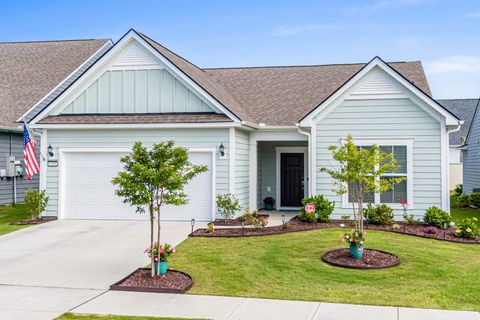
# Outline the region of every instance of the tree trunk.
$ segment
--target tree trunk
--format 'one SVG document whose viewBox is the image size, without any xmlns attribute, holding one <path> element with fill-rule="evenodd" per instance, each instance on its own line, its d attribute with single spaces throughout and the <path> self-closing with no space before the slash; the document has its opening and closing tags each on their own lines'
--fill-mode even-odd
<svg viewBox="0 0 480 320">
<path fill-rule="evenodd" d="M 150 204 L 149 206 L 150 222 L 150 243 L 151 263 L 151 275 L 153 278 L 155 274 L 154 261 L 153 249 L 154 241 L 154 215 L 153 204 Z"/>
<path fill-rule="evenodd" d="M 161 229 L 160 214 L 160 210 L 161 206 L 158 206 L 157 209 L 157 242 L 159 247 L 158 254 L 158 258 L 157 256 L 158 262 L 158 273 L 160 276 L 160 259 L 161 255 L 160 253 L 160 249 L 161 241 L 160 243 L 161 237 L 160 238 L 161 233 Z"/>
</svg>

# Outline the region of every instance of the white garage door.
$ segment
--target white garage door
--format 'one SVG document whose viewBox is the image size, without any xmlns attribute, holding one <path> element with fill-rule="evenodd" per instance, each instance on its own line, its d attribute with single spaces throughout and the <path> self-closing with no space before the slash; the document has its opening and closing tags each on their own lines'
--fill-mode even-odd
<svg viewBox="0 0 480 320">
<path fill-rule="evenodd" d="M 148 220 L 148 213 L 138 214 L 133 207 L 123 203 L 121 199 L 115 195 L 111 180 L 123 168 L 119 160 L 124 153 L 114 152 L 64 152 L 62 161 L 64 166 L 61 175 L 62 184 L 60 218 L 71 219 L 114 219 L 137 220 Z M 185 189 L 190 200 L 188 204 L 181 206 L 168 206 L 162 207 L 161 218 L 165 220 L 189 220 L 193 218 L 200 220 L 211 220 L 212 212 L 212 152 L 189 152 L 190 161 L 194 164 L 208 165 L 209 171 L 203 173 L 192 179 Z"/>
</svg>

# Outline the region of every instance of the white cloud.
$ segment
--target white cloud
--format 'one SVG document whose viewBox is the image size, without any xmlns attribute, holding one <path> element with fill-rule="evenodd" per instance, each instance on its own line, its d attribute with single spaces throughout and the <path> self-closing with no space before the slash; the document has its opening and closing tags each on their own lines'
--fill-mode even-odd
<svg viewBox="0 0 480 320">
<path fill-rule="evenodd" d="M 292 27 L 286 26 L 279 26 L 274 30 L 272 34 L 275 36 L 288 36 L 300 33 L 315 31 L 325 31 L 335 29 L 339 27 L 339 26 L 334 25 L 322 24 L 306 24 L 308 25 L 290 26 Z"/>
<path fill-rule="evenodd" d="M 471 12 L 473 13 L 466 14 L 465 17 L 470 18 L 480 18 L 480 12 Z"/>
<path fill-rule="evenodd" d="M 458 55 L 456 56 L 450 56 L 424 62 L 425 71 L 427 75 L 434 98 L 475 98 L 480 97 L 480 56 L 472 56 Z"/>
<path fill-rule="evenodd" d="M 378 1 L 368 5 L 357 7 L 351 8 L 347 10 L 354 13 L 373 13 L 385 9 L 396 7 L 415 5 L 433 2 L 435 0 L 381 0 L 383 1 Z"/>
<path fill-rule="evenodd" d="M 441 74 L 454 72 L 473 73 L 480 73 L 480 56 L 470 56 L 458 55 L 456 56 L 450 56 L 437 59 L 425 62 L 425 67 L 430 73 L 435 74 Z"/>
</svg>

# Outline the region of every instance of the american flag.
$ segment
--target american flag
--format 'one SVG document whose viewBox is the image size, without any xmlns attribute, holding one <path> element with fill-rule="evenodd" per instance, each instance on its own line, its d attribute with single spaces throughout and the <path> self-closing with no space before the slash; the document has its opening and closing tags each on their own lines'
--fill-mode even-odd
<svg viewBox="0 0 480 320">
<path fill-rule="evenodd" d="M 30 180 L 33 175 L 37 174 L 40 170 L 35 151 L 35 144 L 34 140 L 30 135 L 29 130 L 24 122 L 24 129 L 23 138 L 24 146 L 23 150 L 24 156 L 24 162 L 27 180 Z"/>
</svg>

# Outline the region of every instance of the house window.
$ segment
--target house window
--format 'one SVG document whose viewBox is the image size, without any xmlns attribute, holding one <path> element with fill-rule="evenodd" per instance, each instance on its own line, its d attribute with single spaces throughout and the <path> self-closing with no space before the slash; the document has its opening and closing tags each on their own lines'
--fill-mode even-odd
<svg viewBox="0 0 480 320">
<path fill-rule="evenodd" d="M 400 204 L 400 199 L 403 199 L 410 203 L 413 203 L 412 194 L 412 190 L 411 189 L 413 185 L 412 180 L 412 144 L 413 140 L 392 140 L 386 141 L 379 139 L 378 141 L 370 140 L 355 140 L 354 142 L 359 145 L 359 149 L 369 148 L 369 145 L 375 144 L 379 146 L 381 150 L 387 153 L 392 153 L 396 161 L 398 168 L 396 171 L 385 173 L 380 179 L 390 180 L 399 177 L 404 177 L 405 180 L 396 184 L 392 184 L 392 188 L 380 194 L 371 192 L 364 195 L 364 203 L 380 204 L 381 203 L 390 204 L 394 206 Z M 355 198 L 355 191 L 356 189 L 354 185 L 349 185 L 347 195 L 344 201 L 351 205 Z"/>
</svg>

